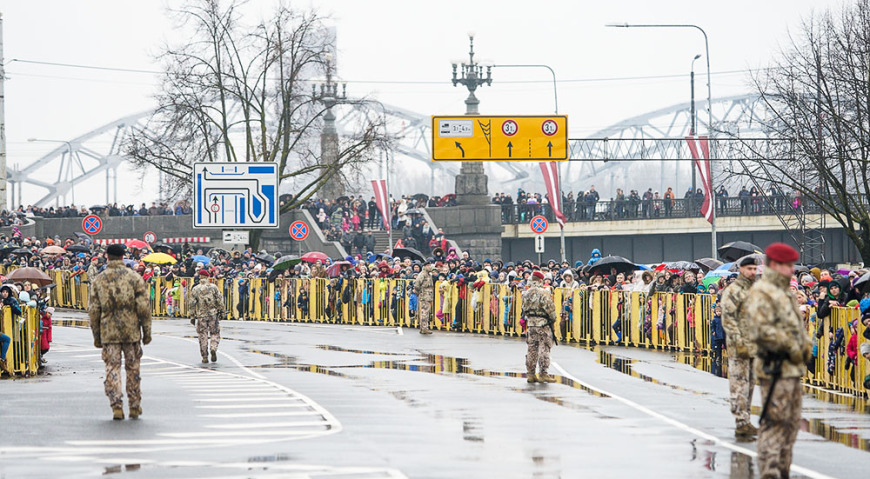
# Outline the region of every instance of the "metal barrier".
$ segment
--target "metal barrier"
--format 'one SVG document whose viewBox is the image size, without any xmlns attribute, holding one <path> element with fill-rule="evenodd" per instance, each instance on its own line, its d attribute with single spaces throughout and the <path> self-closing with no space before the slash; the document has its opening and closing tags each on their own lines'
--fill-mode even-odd
<svg viewBox="0 0 870 479">
<path fill-rule="evenodd" d="M 654 293 L 553 288 L 557 318 L 554 332 L 559 341 L 668 350 L 690 353 L 695 360 L 710 361 L 713 296 L 701 294 Z M 224 295 L 228 319 L 330 323 L 398 327 L 418 327 L 419 298 L 415 296 L 412 280 L 390 279 L 277 279 L 273 281 L 257 278 L 252 280 L 220 279 L 215 282 Z M 431 308 L 430 328 L 435 329 L 519 337 L 525 332 L 525 324 L 521 316 L 522 296 L 515 285 L 486 283 L 478 289 L 465 282 L 445 281 L 435 283 L 435 296 Z M 850 337 L 849 322 L 858 318 L 857 309 L 834 308 L 830 317 L 821 322 L 813 321 L 814 311 L 810 307 L 807 311 L 807 332 L 814 336 L 822 327 L 812 371 L 806 374 L 805 383 L 861 396 L 868 395 L 862 381 L 870 369 L 859 352 L 856 362 L 846 361 L 845 349 Z M 191 278 L 180 278 L 178 287 L 160 276 L 147 281 L 153 316 L 188 317 L 187 299 L 194 282 Z M 57 287 L 52 290 L 51 299 L 55 306 L 87 309 L 88 285 L 87 276 L 61 271 L 52 271 Z M 4 317 L 3 329 L 18 333 L 19 352 L 28 336 Z M 863 340 L 860 324 L 857 335 L 859 349 Z M 837 329 L 842 331 L 842 344 L 837 343 Z M 34 334 L 38 337 L 37 322 Z"/>
<path fill-rule="evenodd" d="M 11 308 L 7 306 L 2 308 L 0 315 L 0 331 L 11 338 L 11 344 L 6 356 L 7 366 L 14 374 L 27 377 L 36 374 L 39 367 L 40 351 L 40 330 L 39 315 L 36 308 L 22 307 L 22 315 L 13 315 Z"/>
</svg>

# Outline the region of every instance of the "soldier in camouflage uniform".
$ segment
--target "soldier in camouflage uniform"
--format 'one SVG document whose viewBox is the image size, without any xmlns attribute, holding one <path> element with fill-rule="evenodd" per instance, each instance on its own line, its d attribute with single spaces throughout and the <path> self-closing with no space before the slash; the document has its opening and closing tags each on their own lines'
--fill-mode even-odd
<svg viewBox="0 0 870 479">
<path fill-rule="evenodd" d="M 203 363 L 209 363 L 209 351 L 211 362 L 217 362 L 217 351 L 220 340 L 220 329 L 219 322 L 221 318 L 226 316 L 224 300 L 218 287 L 211 283 L 208 271 L 204 269 L 199 272 L 200 282 L 192 290 L 189 297 L 189 309 L 191 317 L 196 319 L 196 329 L 198 336 L 200 351 Z"/>
<path fill-rule="evenodd" d="M 140 361 L 143 352 L 140 342 L 147 345 L 151 342 L 151 326 L 150 303 L 144 282 L 140 276 L 125 266 L 122 260 L 125 250 L 124 245 L 110 245 L 107 250 L 109 260 L 106 270 L 90 280 L 88 313 L 95 347 L 102 348 L 102 358 L 106 366 L 105 393 L 109 398 L 114 420 L 124 420 L 123 393 L 121 387 L 121 361 L 123 355 L 126 374 L 126 388 L 129 404 L 129 417 L 136 420 L 141 414 Z"/>
<path fill-rule="evenodd" d="M 757 445 L 759 466 L 762 479 L 789 477 L 793 445 L 797 435 L 801 416 L 802 389 L 800 381 L 812 352 L 811 342 L 803 326 L 802 316 L 794 294 L 790 292 L 789 287 L 798 253 L 788 245 L 776 242 L 766 249 L 766 267 L 761 280 L 751 289 L 744 306 L 750 321 L 750 340 L 757 348 L 756 370 L 759 377 L 763 403 L 767 407 L 762 411 Z"/>
<path fill-rule="evenodd" d="M 529 287 L 522 295 L 522 317 L 526 319 L 528 328 L 527 333 L 528 352 L 526 357 L 527 379 L 528 383 L 543 382 L 555 382 L 555 378 L 549 375 L 547 371 L 550 364 L 550 351 L 553 344 L 553 334 L 551 326 L 555 321 L 556 317 L 555 306 L 551 292 L 543 288 L 542 282 L 545 276 L 539 271 L 534 271 L 530 279 Z M 536 375 L 537 366 L 540 366 L 540 373 Z"/>
<path fill-rule="evenodd" d="M 416 278 L 414 285 L 417 295 L 420 330 L 420 334 L 433 334 L 429 328 L 429 324 L 431 304 L 434 299 L 434 284 L 431 273 L 432 267 L 431 263 L 426 263 Z"/>
<path fill-rule="evenodd" d="M 756 266 L 754 258 L 744 258 L 739 266 L 739 277 L 723 291 L 722 301 L 723 325 L 726 332 L 726 342 L 728 354 L 728 375 L 730 394 L 731 411 L 735 418 L 736 424 L 735 434 L 738 439 L 751 440 L 757 433 L 757 429 L 750 423 L 750 408 L 756 379 L 754 369 L 754 345 L 749 342 L 748 337 L 750 327 L 744 308 L 745 300 L 755 280 Z"/>
</svg>

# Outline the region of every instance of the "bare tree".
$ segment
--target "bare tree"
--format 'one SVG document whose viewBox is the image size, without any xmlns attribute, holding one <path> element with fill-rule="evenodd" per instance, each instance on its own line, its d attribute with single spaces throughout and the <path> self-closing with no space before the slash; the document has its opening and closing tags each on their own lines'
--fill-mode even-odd
<svg viewBox="0 0 870 479">
<path fill-rule="evenodd" d="M 322 18 L 316 12 L 297 10 L 281 3 L 264 21 L 246 25 L 237 0 L 196 0 L 173 12 L 179 23 L 177 28 L 190 33 L 190 40 L 178 46 L 167 45 L 160 56 L 166 71 L 157 97 L 158 107 L 144 128 L 128 139 L 127 151 L 138 168 L 157 168 L 166 174 L 165 193 L 172 197 L 190 194 L 193 163 L 197 161 L 222 161 L 273 162 L 278 164 L 281 181 L 296 184 L 292 200 L 283 204 L 282 211 L 295 208 L 309 199 L 327 181 L 358 169 L 377 154 L 377 150 L 388 146 L 382 118 L 365 115 L 357 130 L 341 138 L 337 162 L 323 164 L 317 139 L 326 109 L 312 88 L 312 80 L 324 76 L 331 65 L 332 40 Z"/>
<path fill-rule="evenodd" d="M 781 143 L 784 147 L 762 151 L 749 147 L 748 152 L 754 161 L 746 162 L 747 169 L 735 174 L 778 184 L 781 188 L 798 192 L 805 202 L 801 207 L 811 203 L 844 227 L 845 233 L 858 249 L 865 263 L 870 263 L 870 207 L 867 202 L 870 191 L 870 79 L 870 0 L 859 0 L 838 10 L 817 13 L 804 20 L 796 34 L 790 35 L 790 42 L 771 66 L 753 80 L 772 116 L 765 124 L 770 136 L 790 140 Z"/>
</svg>

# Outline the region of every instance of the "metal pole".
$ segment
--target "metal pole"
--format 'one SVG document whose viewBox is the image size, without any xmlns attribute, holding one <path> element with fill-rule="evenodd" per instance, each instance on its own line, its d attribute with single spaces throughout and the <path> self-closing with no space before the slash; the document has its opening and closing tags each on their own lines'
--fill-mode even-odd
<svg viewBox="0 0 870 479">
<path fill-rule="evenodd" d="M 560 249 L 561 261 L 564 262 L 566 261 L 566 254 L 565 237 L 564 226 L 560 224 Z M 555 193 L 559 195 L 560 205 L 564 206 L 562 202 L 561 183 L 561 173 L 560 171 L 562 166 L 557 164 L 557 179 L 559 186 L 559 191 Z"/>
<path fill-rule="evenodd" d="M 388 254 L 392 257 L 393 247 L 393 231 L 391 213 L 390 181 L 389 150 L 385 154 L 385 158 L 387 170 L 385 179 L 386 191 L 387 210 L 386 212 L 388 228 Z"/>
<path fill-rule="evenodd" d="M 554 70 L 550 66 L 542 64 L 506 64 L 502 65 L 493 65 L 493 68 L 545 68 L 549 70 L 552 76 L 554 99 L 554 104 L 555 114 L 558 114 L 558 106 L 557 85 L 556 76 Z"/>
<path fill-rule="evenodd" d="M 694 77 L 694 61 L 693 59 L 690 75 L 690 136 L 694 137 L 696 134 L 696 121 L 695 100 Z M 697 189 L 696 176 L 696 168 L 692 167 L 692 196 Z"/>
<path fill-rule="evenodd" d="M 7 168 L 6 164 L 7 160 L 5 122 L 5 71 L 3 53 L 3 23 L 2 14 L 0 14 L 0 210 L 7 210 Z M 12 199 L 14 203 L 14 195 Z"/>
</svg>

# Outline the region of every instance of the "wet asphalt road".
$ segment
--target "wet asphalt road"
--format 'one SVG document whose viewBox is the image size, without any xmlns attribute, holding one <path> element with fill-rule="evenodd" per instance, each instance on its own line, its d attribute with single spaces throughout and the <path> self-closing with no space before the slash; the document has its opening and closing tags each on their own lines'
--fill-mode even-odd
<svg viewBox="0 0 870 479">
<path fill-rule="evenodd" d="M 586 477 L 748 478 L 753 476 L 754 443 L 735 444 L 727 397 L 727 382 L 686 364 L 670 353 L 618 348 L 595 350 L 563 345 L 554 349 L 552 373 L 559 375 L 559 384 L 528 385 L 523 377 L 525 344 L 516 339 L 446 333 L 424 337 L 411 330 L 349 326 L 224 322 L 219 362 L 201 366 L 193 328 L 188 321 L 154 321 L 154 340 L 143 358 L 143 418 L 114 423 L 102 389 L 103 367 L 82 313 L 59 313 L 47 374 L 34 379 L 0 382 L 0 478 L 36 477 L 183 478 L 206 477 L 275 478 L 563 478 Z M 865 477 L 870 463 L 870 412 L 863 400 L 840 405 L 820 395 L 804 396 L 804 428 L 796 445 L 793 477 Z"/>
</svg>

